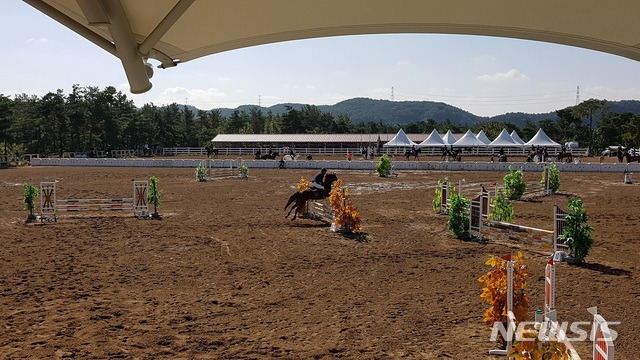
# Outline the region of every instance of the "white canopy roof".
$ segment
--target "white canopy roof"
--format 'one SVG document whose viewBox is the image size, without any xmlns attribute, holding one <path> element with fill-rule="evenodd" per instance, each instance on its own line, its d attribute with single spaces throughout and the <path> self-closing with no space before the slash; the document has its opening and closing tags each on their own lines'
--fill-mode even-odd
<svg viewBox="0 0 640 360">
<path fill-rule="evenodd" d="M 418 147 L 445 147 L 446 145 L 444 141 L 437 131 L 434 128 L 433 130 L 429 136 L 423 141 L 419 144 L 418 143 Z"/>
<path fill-rule="evenodd" d="M 524 144 L 524 146 L 534 146 L 560 147 L 560 144 L 557 143 L 549 138 L 544 131 L 543 131 L 541 127 L 531 140 Z"/>
<path fill-rule="evenodd" d="M 417 144 L 408 138 L 403 129 L 400 129 L 394 138 L 393 138 L 388 142 L 383 145 L 385 147 L 410 147 Z"/>
<path fill-rule="evenodd" d="M 485 144 L 490 144 L 491 142 L 483 130 L 480 130 L 480 131 L 476 136 L 477 139 Z"/>
<path fill-rule="evenodd" d="M 499 135 L 489 144 L 489 146 L 494 147 L 507 147 L 522 146 L 522 144 L 517 143 L 509 134 L 506 129 L 503 129 Z"/>
<path fill-rule="evenodd" d="M 452 132 L 450 131 L 452 130 L 448 130 L 446 134 L 442 137 L 443 140 L 445 145 L 452 145 L 457 141 Z"/>
<path fill-rule="evenodd" d="M 519 136 L 515 130 L 513 130 L 510 135 L 513 140 L 517 143 L 521 145 L 523 145 L 525 143 Z"/>
<path fill-rule="evenodd" d="M 640 28 L 637 24 L 640 1 L 608 1 L 598 0 L 532 1 L 464 0 L 456 1 L 405 1 L 391 9 L 389 0 L 348 1 L 342 0 L 310 1 L 254 1 L 244 0 L 222 1 L 167 0 L 23 0 L 115 56 L 121 61 L 133 92 L 140 93 L 150 89 L 150 67 L 146 63 L 147 57 L 159 61 L 161 68 L 172 67 L 180 63 L 208 55 L 245 47 L 292 40 L 347 35 L 386 33 L 440 33 L 508 37 L 556 43 L 592 49 L 640 60 Z M 232 19 L 242 19 L 241 27 Z M 64 59 L 52 59 L 53 63 Z"/>
<path fill-rule="evenodd" d="M 477 139 L 475 135 L 470 131 L 472 130 L 468 130 L 460 139 L 453 144 L 455 146 L 485 146 L 486 144 Z"/>
</svg>

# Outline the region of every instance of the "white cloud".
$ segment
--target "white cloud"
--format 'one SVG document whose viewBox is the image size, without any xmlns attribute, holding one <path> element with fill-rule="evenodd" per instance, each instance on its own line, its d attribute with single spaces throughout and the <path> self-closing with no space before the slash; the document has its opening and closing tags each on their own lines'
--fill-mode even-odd
<svg viewBox="0 0 640 360">
<path fill-rule="evenodd" d="M 397 62 L 397 65 L 403 67 L 409 66 L 409 61 L 405 60 L 401 60 Z"/>
<path fill-rule="evenodd" d="M 29 38 L 24 42 L 28 43 L 45 44 L 49 43 L 53 43 L 54 42 L 46 38 Z"/>
<path fill-rule="evenodd" d="M 502 73 L 500 72 L 493 74 L 487 74 L 476 77 L 476 80 L 484 82 L 490 82 L 494 83 L 498 82 L 523 81 L 529 80 L 529 78 L 515 69 L 510 70 Z"/>
</svg>

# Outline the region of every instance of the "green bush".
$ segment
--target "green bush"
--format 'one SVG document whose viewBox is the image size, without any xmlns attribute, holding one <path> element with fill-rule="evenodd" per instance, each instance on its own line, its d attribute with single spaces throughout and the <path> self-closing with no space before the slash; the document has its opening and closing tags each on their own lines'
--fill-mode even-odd
<svg viewBox="0 0 640 360">
<path fill-rule="evenodd" d="M 247 179 L 249 170 L 248 165 L 245 163 L 243 161 L 239 168 L 240 172 L 240 177 L 244 179 Z"/>
<path fill-rule="evenodd" d="M 565 217 L 566 224 L 563 233 L 560 237 L 570 248 L 570 256 L 571 256 L 582 262 L 589 252 L 595 240 L 590 236 L 594 228 L 585 223 L 588 221 L 588 216 L 581 199 L 579 198 L 570 198 L 568 202 L 568 212 Z"/>
<path fill-rule="evenodd" d="M 196 167 L 196 179 L 199 181 L 205 181 L 207 176 L 207 170 L 205 166 L 201 163 Z"/>
<path fill-rule="evenodd" d="M 379 161 L 376 166 L 376 170 L 379 176 L 382 177 L 386 177 L 390 175 L 391 173 L 391 167 L 392 167 L 390 158 L 385 154 L 384 154 L 380 157 Z"/>
<path fill-rule="evenodd" d="M 499 221 L 504 222 L 511 222 L 513 218 L 513 214 L 514 212 L 513 207 L 510 201 L 504 197 L 504 196 L 501 190 L 495 197 L 491 199 L 491 203 L 493 206 L 493 210 L 491 211 L 489 216 L 491 220 Z"/>
<path fill-rule="evenodd" d="M 463 196 L 452 191 L 449 200 L 451 204 L 449 213 L 448 228 L 450 232 L 459 237 L 460 237 L 468 233 L 469 225 L 469 200 L 463 197 Z"/>
<path fill-rule="evenodd" d="M 504 176 L 504 181 L 505 195 L 511 200 L 516 200 L 520 199 L 526 190 L 526 185 L 523 180 L 523 174 L 521 170 L 514 171 L 512 167 L 513 166 L 509 166 L 509 174 Z"/>
<path fill-rule="evenodd" d="M 34 200 L 38 195 L 38 188 L 34 187 L 27 183 L 25 183 L 24 186 L 24 194 L 25 210 L 29 211 L 30 216 L 33 216 L 33 212 L 35 208 Z"/>
<path fill-rule="evenodd" d="M 559 189 L 560 185 L 560 171 L 555 164 L 551 164 L 549 168 L 549 187 L 552 193 L 556 193 Z M 544 172 L 543 170 L 541 182 L 541 186 L 545 187 L 545 179 Z"/>
<path fill-rule="evenodd" d="M 151 176 L 149 180 L 149 185 L 148 202 L 153 204 L 154 210 L 152 214 L 152 218 L 159 218 L 158 210 L 160 206 L 160 199 L 162 194 L 158 187 L 158 180 L 155 176 Z"/>
</svg>

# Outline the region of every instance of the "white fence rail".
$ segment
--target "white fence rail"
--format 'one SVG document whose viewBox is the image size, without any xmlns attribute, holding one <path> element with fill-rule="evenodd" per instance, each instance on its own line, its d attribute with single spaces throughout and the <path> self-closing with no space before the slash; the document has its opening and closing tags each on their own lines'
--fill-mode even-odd
<svg viewBox="0 0 640 360">
<path fill-rule="evenodd" d="M 342 147 L 338 148 L 332 147 L 297 147 L 292 149 L 296 154 L 327 155 L 346 155 L 349 150 L 356 156 L 362 153 L 363 149 L 354 147 Z M 290 150 L 286 147 L 269 148 L 267 147 L 238 147 L 236 148 L 216 148 L 219 155 L 252 155 L 259 151 L 262 154 L 267 154 L 270 148 L 272 152 L 277 152 L 281 155 L 289 154 Z M 163 148 L 162 155 L 166 156 L 189 155 L 207 155 L 206 147 L 172 147 L 170 148 Z M 462 148 L 462 155 L 486 156 L 497 155 L 500 148 Z M 526 156 L 528 151 L 524 149 L 519 149 L 504 148 L 505 155 L 515 156 Z M 383 148 L 380 153 L 395 155 L 403 155 L 407 149 L 405 148 Z M 421 155 L 426 156 L 441 156 L 441 150 L 437 148 L 421 148 Z M 586 156 L 589 152 L 589 148 L 572 148 L 569 149 L 574 156 Z M 559 153 L 559 148 L 549 148 L 548 152 L 551 157 Z M 375 148 L 368 148 L 369 153 L 373 152 L 377 154 Z"/>
</svg>

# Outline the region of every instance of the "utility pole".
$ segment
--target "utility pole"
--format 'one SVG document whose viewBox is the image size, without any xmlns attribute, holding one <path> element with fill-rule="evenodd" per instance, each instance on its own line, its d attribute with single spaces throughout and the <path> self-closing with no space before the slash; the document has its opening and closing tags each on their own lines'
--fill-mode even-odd
<svg viewBox="0 0 640 360">
<path fill-rule="evenodd" d="M 259 107 L 262 107 L 261 102 L 261 95 L 258 95 L 258 103 Z"/>
<path fill-rule="evenodd" d="M 394 88 L 392 85 L 391 90 L 391 101 L 394 101 L 395 99 L 395 95 Z"/>
<path fill-rule="evenodd" d="M 578 105 L 579 103 L 579 96 L 580 98 L 579 91 L 579 86 L 577 86 L 576 97 L 576 104 L 574 105 Z"/>
</svg>

